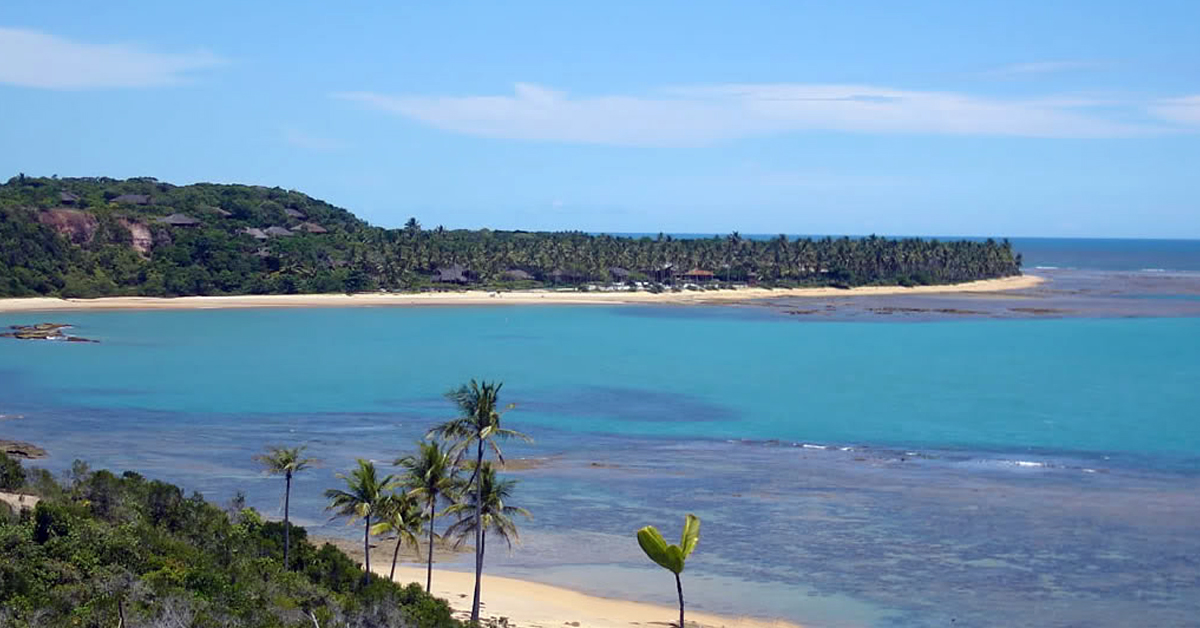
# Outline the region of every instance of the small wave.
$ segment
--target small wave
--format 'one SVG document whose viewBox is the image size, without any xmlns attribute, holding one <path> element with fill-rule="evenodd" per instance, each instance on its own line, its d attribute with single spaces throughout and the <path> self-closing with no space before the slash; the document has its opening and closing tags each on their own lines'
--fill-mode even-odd
<svg viewBox="0 0 1200 628">
<path fill-rule="evenodd" d="M 1162 273 L 1167 272 L 1166 269 L 1160 268 L 1143 268 L 1139 271 L 1143 272 Z"/>
<path fill-rule="evenodd" d="M 1008 461 L 1015 466 L 1031 468 L 1041 468 L 1049 466 L 1042 462 L 1020 460 Z"/>
<path fill-rule="evenodd" d="M 1034 269 L 1037 270 L 1057 270 L 1060 268 L 1056 266 L 1035 266 Z"/>
<path fill-rule="evenodd" d="M 809 449 L 826 450 L 827 446 L 804 443 L 800 446 L 805 449 Z"/>
</svg>

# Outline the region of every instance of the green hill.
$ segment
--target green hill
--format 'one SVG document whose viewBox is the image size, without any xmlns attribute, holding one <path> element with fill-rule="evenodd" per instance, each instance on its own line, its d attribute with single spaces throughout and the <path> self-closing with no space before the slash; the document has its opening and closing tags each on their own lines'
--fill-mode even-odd
<svg viewBox="0 0 1200 628">
<path fill-rule="evenodd" d="M 93 472 L 78 460 L 62 485 L 45 469 L 24 469 L 0 452 L 0 489 L 18 489 L 41 498 L 34 508 L 17 512 L 0 501 L 0 626 L 22 627 L 53 626 L 157 626 L 305 628 L 313 625 L 410 628 L 462 628 L 445 601 L 428 596 L 417 583 L 404 587 L 374 576 L 366 585 L 359 565 L 329 543 L 319 548 L 308 541 L 303 528 L 291 527 L 290 571 L 283 567 L 283 525 L 268 521 L 236 500 L 223 510 L 197 494 L 186 496 L 179 487 L 128 472 L 118 476 L 104 470 Z"/>
<path fill-rule="evenodd" d="M 359 292 L 381 289 L 407 291 L 475 285 L 502 288 L 635 281 L 670 283 L 756 282 L 771 285 L 837 286 L 943 284 L 1019 274 L 1019 260 L 1007 242 L 943 242 L 915 239 L 790 239 L 750 240 L 734 235 L 705 239 L 631 238 L 563 232 L 422 229 L 415 219 L 402 229 L 371 227 L 348 211 L 295 191 L 257 186 L 206 184 L 176 186 L 149 178 L 32 178 L 21 175 L 0 186 L 0 296 L 94 297 L 116 295 L 167 296 L 243 294 Z"/>
</svg>

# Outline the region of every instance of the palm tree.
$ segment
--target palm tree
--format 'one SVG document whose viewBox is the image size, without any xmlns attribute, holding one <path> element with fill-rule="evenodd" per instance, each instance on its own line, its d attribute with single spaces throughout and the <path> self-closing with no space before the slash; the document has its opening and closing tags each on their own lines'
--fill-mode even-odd
<svg viewBox="0 0 1200 628">
<path fill-rule="evenodd" d="M 361 518 L 365 520 L 364 531 L 364 545 L 365 565 L 364 584 L 369 581 L 370 570 L 369 539 L 372 517 L 378 514 L 381 502 L 386 494 L 399 484 L 394 475 L 388 475 L 379 479 L 373 462 L 361 458 L 357 459 L 358 467 L 348 475 L 340 473 L 336 476 L 346 482 L 347 490 L 331 489 L 325 491 L 325 497 L 331 501 L 325 510 L 336 510 L 335 517 L 347 517 L 350 524 Z"/>
<path fill-rule="evenodd" d="M 503 410 L 499 409 L 499 395 L 503 383 L 476 382 L 473 378 L 469 383 L 449 392 L 446 396 L 458 406 L 461 415 L 431 430 L 429 436 L 436 436 L 453 443 L 450 450 L 458 461 L 473 443 L 477 447 L 472 476 L 467 485 L 474 485 L 475 495 L 476 574 L 471 619 L 476 624 L 479 620 L 479 611 L 483 553 L 482 523 L 483 487 L 479 472 L 483 467 L 485 447 L 492 450 L 499 461 L 503 464 L 503 455 L 497 441 L 518 438 L 531 443 L 530 437 L 518 432 L 501 427 L 501 420 L 504 412 L 516 406 L 510 405 Z"/>
<path fill-rule="evenodd" d="M 370 527 L 370 533 L 376 535 L 386 534 L 390 532 L 396 534 L 396 545 L 394 551 L 389 579 L 394 581 L 394 574 L 400 548 L 403 543 L 411 543 L 415 548 L 418 544 L 417 535 L 421 533 L 422 520 L 421 505 L 407 492 L 394 492 L 382 497 L 377 509 L 378 523 Z"/>
<path fill-rule="evenodd" d="M 452 498 L 455 491 L 457 470 L 454 464 L 451 454 L 436 441 L 418 442 L 418 453 L 400 458 L 393 463 L 404 468 L 403 482 L 413 496 L 423 500 L 428 507 L 427 517 L 429 538 L 426 591 L 431 593 L 431 580 L 435 532 L 433 524 L 439 499 Z"/>
<path fill-rule="evenodd" d="M 679 628 L 684 628 L 684 599 L 680 575 L 685 567 L 686 560 L 696 547 L 699 537 L 700 519 L 692 514 L 686 514 L 680 545 L 668 545 L 658 530 L 652 526 L 646 526 L 637 531 L 638 543 L 649 558 L 674 574 L 679 602 Z"/>
<path fill-rule="evenodd" d="M 478 492 L 468 494 L 466 501 L 457 503 L 446 509 L 446 515 L 460 515 L 458 519 L 448 527 L 445 533 L 446 537 L 457 537 L 459 546 L 469 536 L 474 534 L 476 538 L 477 555 L 482 562 L 486 543 L 486 536 L 489 531 L 501 536 L 511 550 L 514 541 L 519 541 L 518 529 L 512 517 L 519 514 L 531 520 L 532 514 L 525 509 L 508 504 L 517 481 L 513 480 L 498 480 L 494 468 L 490 462 L 484 462 L 481 471 L 476 473 Z"/>
<path fill-rule="evenodd" d="M 255 459 L 263 466 L 266 472 L 272 475 L 285 475 L 284 533 L 284 561 L 285 569 L 290 569 L 289 555 L 290 545 L 290 522 L 289 518 L 290 502 L 290 491 L 293 475 L 308 468 L 316 460 L 302 456 L 306 446 L 290 447 L 269 447 L 267 453 L 256 455 Z"/>
</svg>

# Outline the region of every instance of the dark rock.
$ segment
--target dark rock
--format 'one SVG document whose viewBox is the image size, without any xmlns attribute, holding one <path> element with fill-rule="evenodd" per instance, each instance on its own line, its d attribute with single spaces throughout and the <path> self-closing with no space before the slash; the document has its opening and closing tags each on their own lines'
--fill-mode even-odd
<svg viewBox="0 0 1200 628">
<path fill-rule="evenodd" d="M 11 457 L 27 459 L 38 459 L 48 457 L 48 452 L 42 448 L 26 442 L 0 439 L 0 450 Z"/>
</svg>

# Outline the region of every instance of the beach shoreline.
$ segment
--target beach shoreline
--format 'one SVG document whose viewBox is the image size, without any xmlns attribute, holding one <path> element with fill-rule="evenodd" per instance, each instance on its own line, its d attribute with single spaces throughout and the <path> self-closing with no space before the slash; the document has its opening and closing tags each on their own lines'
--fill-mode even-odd
<svg viewBox="0 0 1200 628">
<path fill-rule="evenodd" d="M 678 608 L 661 605 L 593 596 L 570 589 L 507 577 L 485 574 L 482 583 L 481 620 L 506 618 L 509 626 L 520 628 L 560 628 L 564 626 L 584 628 L 629 628 L 633 626 L 672 626 L 678 623 Z M 448 601 L 459 619 L 469 619 L 475 574 L 436 568 L 433 574 L 433 594 Z M 686 619 L 689 628 L 801 628 L 796 624 L 785 621 L 720 615 L 688 610 Z M 406 564 L 396 566 L 395 581 L 401 584 L 414 582 L 423 585 L 426 577 L 426 567 Z M 371 570 L 386 579 L 391 564 L 383 565 L 376 563 Z"/>
<path fill-rule="evenodd" d="M 482 587 L 481 616 L 485 619 L 507 618 L 509 626 L 516 628 L 558 628 L 563 626 L 585 628 L 629 628 L 636 625 L 663 626 L 677 623 L 678 607 L 590 595 L 573 589 L 510 577 L 491 575 L 484 573 Z M 474 584 L 474 573 L 444 567 L 445 563 L 466 558 L 474 551 L 469 545 L 456 546 L 439 542 L 435 546 L 432 594 L 449 602 L 456 617 L 465 620 L 469 618 Z M 796 624 L 783 620 L 730 616 L 687 610 L 688 628 L 801 628 Z M 426 567 L 423 561 L 428 545 L 420 545 L 416 548 L 404 547 L 395 569 L 395 581 L 402 585 L 417 583 L 423 587 L 426 580 Z M 347 538 L 312 535 L 308 540 L 316 544 L 330 543 L 359 563 L 365 562 L 361 541 Z M 390 558 L 394 540 L 372 542 L 372 572 L 384 578 L 388 577 L 391 570 Z M 420 560 L 412 563 L 415 554 Z"/>
<path fill-rule="evenodd" d="M 830 287 L 777 289 L 751 287 L 732 290 L 665 292 L 656 294 L 648 292 L 591 292 L 536 290 L 501 292 L 479 290 L 456 292 L 271 295 L 205 296 L 167 298 L 149 297 L 107 297 L 92 299 L 66 299 L 47 297 L 12 298 L 0 299 L 0 313 L 138 310 L 190 310 L 268 308 L 311 308 L 508 305 L 728 304 L 767 299 L 847 296 L 869 296 L 1000 292 L 1032 288 L 1045 280 L 1032 274 L 958 284 L 908 287 L 894 286 L 868 286 L 844 289 Z"/>
</svg>

